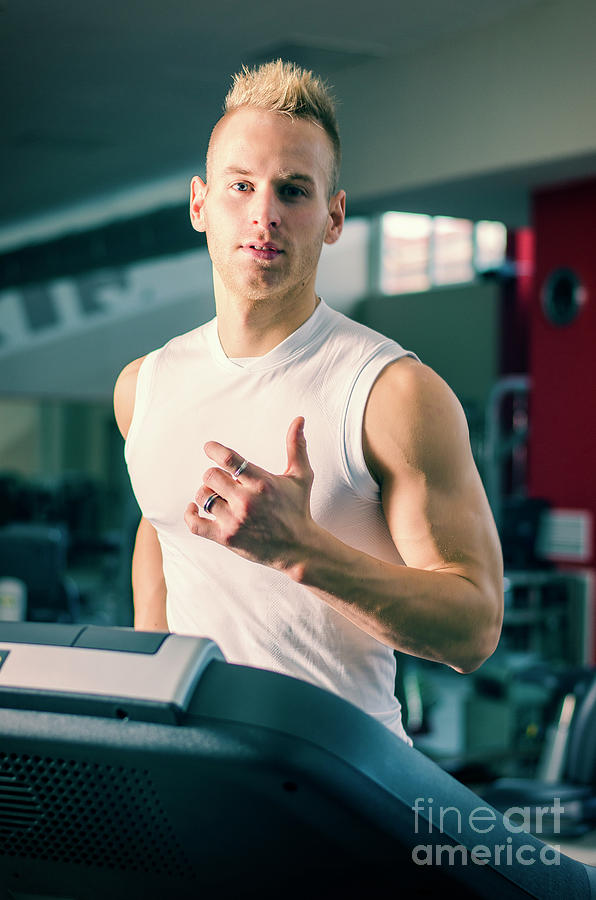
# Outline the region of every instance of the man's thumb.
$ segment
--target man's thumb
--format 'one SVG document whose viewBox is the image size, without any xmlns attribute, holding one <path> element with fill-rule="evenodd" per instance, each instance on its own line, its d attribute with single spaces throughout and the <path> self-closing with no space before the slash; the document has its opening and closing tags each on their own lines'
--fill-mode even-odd
<svg viewBox="0 0 596 900">
<path fill-rule="evenodd" d="M 306 441 L 304 434 L 304 426 L 305 422 L 304 417 L 300 416 L 292 421 L 289 427 L 286 438 L 287 454 L 288 463 L 286 473 L 298 476 L 308 475 L 312 472 L 308 456 Z"/>
</svg>

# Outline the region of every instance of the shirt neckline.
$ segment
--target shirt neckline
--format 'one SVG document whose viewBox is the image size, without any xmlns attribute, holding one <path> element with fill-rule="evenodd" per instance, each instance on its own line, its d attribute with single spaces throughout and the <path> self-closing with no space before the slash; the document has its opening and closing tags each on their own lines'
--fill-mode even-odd
<svg viewBox="0 0 596 900">
<path fill-rule="evenodd" d="M 206 336 L 212 355 L 218 364 L 229 371 L 240 372 L 261 372 L 288 362 L 291 358 L 302 352 L 317 336 L 322 330 L 328 321 L 330 309 L 325 302 L 321 299 L 313 312 L 306 321 L 287 337 L 263 356 L 249 358 L 246 362 L 236 362 L 228 357 L 222 347 L 217 328 L 217 316 L 209 322 L 206 331 Z"/>
</svg>

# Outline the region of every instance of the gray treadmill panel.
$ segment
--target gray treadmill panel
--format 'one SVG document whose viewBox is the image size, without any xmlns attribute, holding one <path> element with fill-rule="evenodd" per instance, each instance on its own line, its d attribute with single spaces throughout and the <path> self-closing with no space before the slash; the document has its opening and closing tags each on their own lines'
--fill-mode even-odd
<svg viewBox="0 0 596 900">
<path fill-rule="evenodd" d="M 212 659 L 224 659 L 219 647 L 212 640 L 169 634 L 136 632 L 132 629 L 114 629 L 78 626 L 68 635 L 58 626 L 44 626 L 43 630 L 47 636 L 44 643 L 24 643 L 18 631 L 0 622 L 0 651 L 4 658 L 0 671 L 0 702 L 5 706 L 59 712 L 75 704 L 77 713 L 151 721 L 176 722 L 183 715 L 201 675 Z"/>
</svg>

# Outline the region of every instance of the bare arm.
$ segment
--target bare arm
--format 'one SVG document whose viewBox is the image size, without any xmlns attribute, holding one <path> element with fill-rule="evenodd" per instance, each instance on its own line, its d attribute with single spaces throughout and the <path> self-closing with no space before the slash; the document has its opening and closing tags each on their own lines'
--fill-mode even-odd
<svg viewBox="0 0 596 900">
<path fill-rule="evenodd" d="M 503 599 L 501 550 L 493 518 L 471 452 L 464 413 L 454 394 L 431 369 L 407 358 L 387 368 L 375 384 L 365 413 L 364 444 L 367 462 L 381 486 L 383 508 L 390 532 L 406 567 L 393 566 L 352 550 L 326 532 L 318 538 L 318 553 L 310 555 L 299 580 L 378 639 L 405 652 L 448 664 L 460 671 L 472 671 L 492 653 L 500 635 Z"/>
<path fill-rule="evenodd" d="M 166 587 L 163 574 L 161 549 L 155 528 L 143 517 L 137 531 L 132 563 L 132 577 L 134 608 L 135 612 L 134 619 L 135 628 L 142 630 L 169 631 L 166 616 Z"/>
<path fill-rule="evenodd" d="M 389 564 L 347 545 L 311 520 L 309 498 L 313 478 L 300 419 L 293 420 L 287 435 L 288 466 L 284 475 L 273 475 L 250 462 L 237 481 L 232 475 L 243 460 L 234 450 L 212 441 L 205 446 L 206 453 L 218 465 L 204 473 L 204 483 L 184 515 L 191 532 L 215 541 L 248 558 L 279 569 L 305 586 L 381 642 L 408 653 L 447 664 L 459 671 L 473 671 L 494 651 L 500 635 L 503 602 L 502 559 L 497 532 L 470 449 L 466 421 L 458 400 L 439 376 L 415 360 L 403 359 L 387 367 L 374 385 L 365 414 L 363 439 L 367 463 L 380 483 L 384 513 L 396 547 L 406 565 Z M 214 491 L 218 496 L 211 509 L 215 519 L 199 518 L 198 509 Z"/>
<path fill-rule="evenodd" d="M 142 630 L 152 630 L 167 631 L 166 608 L 166 588 L 163 573 L 161 548 L 154 527 L 143 517 L 137 531 L 132 563 L 132 578 L 135 615 L 134 620 L 135 628 Z M 114 410 L 117 423 L 124 438 L 127 436 L 133 416 L 138 371 L 144 357 L 132 362 L 123 369 L 116 383 L 114 394 Z"/>
</svg>

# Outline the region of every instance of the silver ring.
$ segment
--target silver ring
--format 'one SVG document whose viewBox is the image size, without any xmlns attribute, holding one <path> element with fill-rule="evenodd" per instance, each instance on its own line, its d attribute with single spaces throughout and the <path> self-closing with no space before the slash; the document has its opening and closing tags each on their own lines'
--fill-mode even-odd
<svg viewBox="0 0 596 900">
<path fill-rule="evenodd" d="M 210 513 L 212 507 L 215 501 L 219 496 L 217 493 L 212 493 L 206 500 L 203 505 L 203 509 L 206 513 Z"/>
<path fill-rule="evenodd" d="M 236 480 L 248 466 L 248 462 L 245 458 L 243 461 L 238 467 L 235 471 L 232 476 Z"/>
</svg>

